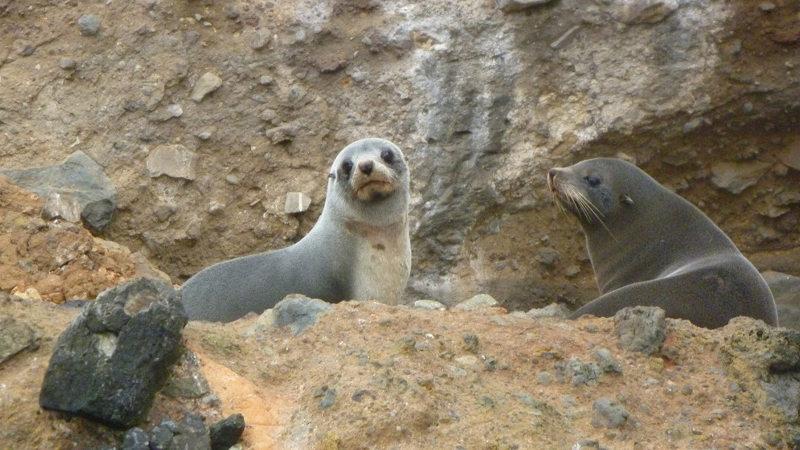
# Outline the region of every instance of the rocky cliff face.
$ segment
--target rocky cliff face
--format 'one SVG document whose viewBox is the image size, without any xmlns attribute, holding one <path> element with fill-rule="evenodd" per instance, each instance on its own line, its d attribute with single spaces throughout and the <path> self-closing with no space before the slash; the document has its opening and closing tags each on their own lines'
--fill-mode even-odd
<svg viewBox="0 0 800 450">
<path fill-rule="evenodd" d="M 544 189 L 544 169 L 596 155 L 627 157 L 706 210 L 760 267 L 797 274 L 800 263 L 800 141 L 797 133 L 800 108 L 800 11 L 794 2 L 648 0 L 580 2 L 405 1 L 341 0 L 281 2 L 245 1 L 26 2 L 0 1 L 0 166 L 10 169 L 53 164 L 80 149 L 102 166 L 117 188 L 117 213 L 104 235 L 147 254 L 177 282 L 213 261 L 287 245 L 308 231 L 322 208 L 327 166 L 339 149 L 354 139 L 371 135 L 388 137 L 406 150 L 413 173 L 413 270 L 410 294 L 452 302 L 479 290 L 492 294 L 513 309 L 556 298 L 575 305 L 594 296 L 592 276 L 577 225 L 557 214 Z M 312 197 L 311 210 L 297 217 L 283 214 L 284 195 L 297 190 Z"/>
</svg>

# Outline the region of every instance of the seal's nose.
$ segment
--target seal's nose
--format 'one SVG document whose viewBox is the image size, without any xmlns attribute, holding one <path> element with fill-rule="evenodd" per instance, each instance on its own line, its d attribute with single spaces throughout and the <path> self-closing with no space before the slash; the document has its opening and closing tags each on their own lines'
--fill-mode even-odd
<svg viewBox="0 0 800 450">
<path fill-rule="evenodd" d="M 366 175 L 370 175 L 374 167 L 374 163 L 370 160 L 366 160 L 359 163 L 358 166 L 359 170 Z"/>
</svg>

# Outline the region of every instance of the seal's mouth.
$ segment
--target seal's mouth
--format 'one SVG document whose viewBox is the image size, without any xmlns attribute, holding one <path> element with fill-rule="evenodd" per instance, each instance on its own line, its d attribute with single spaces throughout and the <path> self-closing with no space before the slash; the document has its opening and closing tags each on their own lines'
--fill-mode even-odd
<svg viewBox="0 0 800 450">
<path fill-rule="evenodd" d="M 587 197 L 579 188 L 575 186 L 567 180 L 564 180 L 565 176 L 562 169 L 555 168 L 548 171 L 547 178 L 548 188 L 553 198 L 554 202 L 562 212 L 568 211 L 580 220 L 588 223 L 592 223 L 596 221 L 602 222 L 603 215 L 600 211 Z"/>
<path fill-rule="evenodd" d="M 354 195 L 358 200 L 365 201 L 373 201 L 385 198 L 395 192 L 397 185 L 395 180 L 379 172 L 374 172 L 369 176 L 357 177 L 353 180 L 354 190 L 353 188 Z"/>
</svg>

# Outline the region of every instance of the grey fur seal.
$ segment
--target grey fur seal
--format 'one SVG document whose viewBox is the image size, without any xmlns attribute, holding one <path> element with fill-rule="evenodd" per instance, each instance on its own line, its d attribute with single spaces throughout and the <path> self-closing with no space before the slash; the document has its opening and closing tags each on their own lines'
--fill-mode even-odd
<svg viewBox="0 0 800 450">
<path fill-rule="evenodd" d="M 190 320 L 232 321 L 250 312 L 260 313 L 273 306 L 288 294 L 297 293 L 331 302 L 349 299 L 378 301 L 394 305 L 400 301 L 410 274 L 411 256 L 408 221 L 410 175 L 403 153 L 394 143 L 382 139 L 368 138 L 349 144 L 336 157 L 329 172 L 326 198 L 322 213 L 310 232 L 297 243 L 283 249 L 233 259 L 210 266 L 187 280 L 182 287 L 184 305 Z"/>
<path fill-rule="evenodd" d="M 724 326 L 732 317 L 748 316 L 777 326 L 776 306 L 768 286 L 757 270 L 741 253 L 729 237 L 701 211 L 685 199 L 670 191 L 633 164 L 613 158 L 597 158 L 583 161 L 566 168 L 553 168 L 548 173 L 548 185 L 558 205 L 578 218 L 586 238 L 588 250 L 601 296 L 577 310 L 572 317 L 588 314 L 609 317 L 624 307 L 642 305 L 662 307 L 668 317 L 686 319 L 701 327 L 714 328 Z"/>
</svg>

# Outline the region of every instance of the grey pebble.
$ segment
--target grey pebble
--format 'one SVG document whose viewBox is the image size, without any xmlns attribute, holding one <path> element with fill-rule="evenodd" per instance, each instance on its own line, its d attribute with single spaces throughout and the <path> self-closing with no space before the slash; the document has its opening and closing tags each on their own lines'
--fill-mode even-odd
<svg viewBox="0 0 800 450">
<path fill-rule="evenodd" d="M 593 407 L 594 414 L 591 422 L 593 426 L 599 428 L 603 427 L 608 428 L 618 428 L 624 425 L 627 421 L 629 417 L 627 410 L 615 401 L 606 397 L 602 397 L 594 402 Z"/>
<path fill-rule="evenodd" d="M 80 16 L 77 22 L 80 30 L 81 34 L 89 36 L 93 36 L 97 34 L 99 30 L 100 26 L 100 20 L 97 16 L 90 14 Z"/>
<path fill-rule="evenodd" d="M 59 67 L 62 69 L 67 70 L 71 70 L 76 68 L 76 62 L 74 59 L 68 58 L 61 58 L 59 61 Z"/>
</svg>

